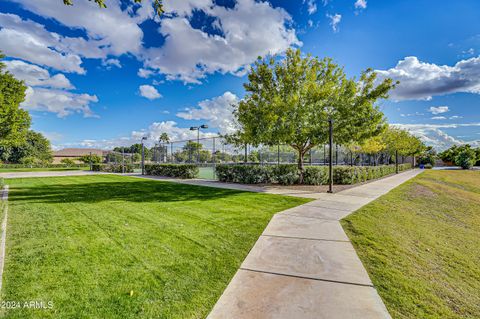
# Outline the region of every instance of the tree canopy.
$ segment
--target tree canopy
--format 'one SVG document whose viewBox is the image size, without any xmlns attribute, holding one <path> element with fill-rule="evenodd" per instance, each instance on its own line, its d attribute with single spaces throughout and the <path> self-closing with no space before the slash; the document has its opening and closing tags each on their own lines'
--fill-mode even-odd
<svg viewBox="0 0 480 319">
<path fill-rule="evenodd" d="M 153 0 L 154 7 L 157 14 L 160 15 L 164 12 L 162 0 Z M 107 8 L 107 5 L 105 4 L 105 0 L 93 0 L 96 3 L 97 3 L 100 8 Z M 74 4 L 73 0 L 63 0 L 64 5 L 68 5 L 72 6 Z M 137 3 L 141 3 L 143 1 L 141 0 L 133 0 L 133 2 Z M 88 0 L 88 1 L 92 1 L 92 0 Z"/>
<path fill-rule="evenodd" d="M 248 82 L 244 84 L 246 95 L 235 108 L 234 115 L 240 130 L 234 136 L 238 143 L 262 144 L 271 145 L 282 143 L 288 144 L 298 152 L 298 165 L 302 176 L 304 155 L 314 146 L 328 142 L 328 120 L 333 119 L 335 143 L 360 142 L 383 131 L 385 126 L 384 115 L 376 104 L 377 100 L 388 97 L 388 93 L 395 85 L 389 78 L 376 85 L 376 73 L 369 69 L 363 72 L 359 79 L 347 77 L 343 69 L 336 64 L 329 58 L 319 59 L 310 55 L 302 56 L 300 50 L 288 49 L 284 59 L 280 60 L 274 58 L 266 59 L 259 58 L 251 69 L 248 78 Z"/>
<path fill-rule="evenodd" d="M 12 147 L 9 152 L 8 162 L 16 163 L 29 164 L 38 164 L 49 163 L 53 161 L 53 156 L 51 148 L 50 141 L 41 134 L 41 133 L 30 130 L 26 133 L 26 138 L 25 142 L 20 145 Z"/>
<path fill-rule="evenodd" d="M 422 141 L 417 137 L 413 135 L 409 132 L 405 130 L 395 127 L 389 126 L 382 135 L 382 138 L 386 146 L 386 150 L 391 154 L 398 152 L 399 155 L 404 156 L 417 155 L 423 152 L 426 148 Z"/>
<path fill-rule="evenodd" d="M 18 80 L 11 74 L 5 70 L 5 64 L 0 61 L 0 148 L 4 150 L 4 151 L 14 146 L 18 146 L 25 143 L 27 133 L 31 123 L 31 119 L 27 111 L 21 108 L 20 105 L 24 100 L 26 87 L 22 81 Z M 0 53 L 0 59 L 4 58 L 4 55 Z"/>
</svg>

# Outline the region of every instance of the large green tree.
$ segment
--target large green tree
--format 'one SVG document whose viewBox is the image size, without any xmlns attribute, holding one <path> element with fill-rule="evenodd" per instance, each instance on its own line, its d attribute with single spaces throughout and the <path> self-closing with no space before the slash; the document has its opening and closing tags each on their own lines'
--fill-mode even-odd
<svg viewBox="0 0 480 319">
<path fill-rule="evenodd" d="M 24 102 L 26 87 L 22 81 L 16 79 L 13 75 L 6 71 L 4 63 L 0 62 L 0 151 L 3 155 L 4 161 L 13 146 L 19 146 L 25 143 L 28 130 L 31 124 L 31 120 L 28 112 L 20 107 L 20 103 Z M 0 59 L 4 58 L 4 55 L 0 53 Z"/>
<path fill-rule="evenodd" d="M 47 163 L 51 163 L 53 159 L 53 156 L 51 148 L 50 141 L 41 134 L 41 133 L 29 130 L 27 133 L 25 143 L 11 148 L 10 155 L 8 161 L 12 163 L 36 164 Z"/>
<path fill-rule="evenodd" d="M 246 92 L 244 99 L 237 104 L 235 111 L 235 117 L 240 129 L 234 138 L 240 143 L 244 143 L 273 145 L 284 143 L 290 145 L 298 154 L 298 166 L 302 182 L 304 157 L 309 150 L 317 145 L 326 143 L 328 139 L 328 119 L 334 122 L 334 138 L 336 143 L 342 144 L 354 141 L 360 142 L 383 131 L 385 125 L 384 116 L 376 104 L 377 100 L 388 97 L 388 93 L 395 85 L 389 78 L 376 85 L 376 73 L 369 69 L 363 72 L 359 79 L 347 77 L 343 69 L 328 58 L 320 59 L 308 55 L 303 57 L 300 50 L 288 49 L 284 59 L 259 59 L 251 69 L 248 78 L 248 82 L 244 85 Z"/>
</svg>

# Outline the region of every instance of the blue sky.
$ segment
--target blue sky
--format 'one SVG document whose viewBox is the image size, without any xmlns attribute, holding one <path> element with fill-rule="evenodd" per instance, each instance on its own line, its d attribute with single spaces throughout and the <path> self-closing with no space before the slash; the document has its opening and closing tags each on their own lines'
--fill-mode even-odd
<svg viewBox="0 0 480 319">
<path fill-rule="evenodd" d="M 175 140 L 192 137 L 189 126 L 206 123 L 211 127 L 205 134 L 225 133 L 232 130 L 231 104 L 241 99 L 248 66 L 260 55 L 281 54 L 289 47 L 299 47 L 303 51 L 320 57 L 329 56 L 342 65 L 350 76 L 356 76 L 367 67 L 378 70 L 380 77 L 391 77 L 401 82 L 389 100 L 379 102 L 390 123 L 408 129 L 439 149 L 464 141 L 479 146 L 480 134 L 480 2 L 475 0 L 449 1 L 322 0 L 276 1 L 265 2 L 250 0 L 165 0 L 166 15 L 160 19 L 154 15 L 150 0 L 143 0 L 142 5 L 133 5 L 131 1 L 106 0 L 108 9 L 100 9 L 87 0 L 76 0 L 73 7 L 65 7 L 60 0 L 13 0 L 0 3 L 0 48 L 7 56 L 7 68 L 29 86 L 23 107 L 31 111 L 34 128 L 49 137 L 55 147 L 97 147 L 104 148 L 136 142 L 145 134 L 152 141 L 165 131 Z"/>
</svg>

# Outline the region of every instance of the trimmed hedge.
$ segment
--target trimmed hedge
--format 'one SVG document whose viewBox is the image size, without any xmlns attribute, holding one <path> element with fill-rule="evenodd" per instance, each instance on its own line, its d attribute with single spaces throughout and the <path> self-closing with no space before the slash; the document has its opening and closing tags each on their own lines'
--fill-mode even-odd
<svg viewBox="0 0 480 319">
<path fill-rule="evenodd" d="M 132 173 L 133 171 L 133 165 L 129 164 L 125 164 L 124 166 L 124 170 L 122 169 L 122 165 L 120 164 L 92 164 L 92 171 L 102 172 L 119 173 L 124 173 L 122 172 L 128 173 Z"/>
<path fill-rule="evenodd" d="M 199 173 L 199 167 L 193 164 L 145 164 L 145 171 L 147 175 L 152 175 L 170 177 L 180 178 L 185 179 L 189 179 L 198 177 Z"/>
<path fill-rule="evenodd" d="M 0 168 L 10 169 L 23 168 L 83 168 L 89 166 L 89 164 L 76 164 L 72 165 L 64 164 L 16 164 L 1 164 L 0 162 Z"/>
<path fill-rule="evenodd" d="M 216 166 L 216 174 L 218 179 L 223 182 L 229 182 L 247 184 L 252 184 L 275 183 L 283 185 L 299 184 L 299 172 L 297 166 L 293 164 L 269 166 L 251 165 L 233 165 L 221 164 Z M 358 183 L 396 173 L 395 165 L 384 165 L 382 166 L 334 166 L 333 175 L 334 184 L 342 185 Z M 328 184 L 328 166 L 306 166 L 304 169 L 304 185 L 323 185 Z M 403 171 L 411 168 L 411 164 L 399 164 L 399 171 Z"/>
</svg>

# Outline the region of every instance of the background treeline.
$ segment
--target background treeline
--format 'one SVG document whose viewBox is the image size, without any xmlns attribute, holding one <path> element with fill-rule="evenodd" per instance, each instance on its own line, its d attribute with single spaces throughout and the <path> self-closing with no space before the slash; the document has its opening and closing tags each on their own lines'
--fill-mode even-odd
<svg viewBox="0 0 480 319">
<path fill-rule="evenodd" d="M 52 162 L 53 158 L 50 142 L 41 133 L 30 130 L 31 122 L 31 118 L 28 112 L 19 106 L 24 101 L 26 88 L 24 82 L 17 79 L 5 69 L 5 64 L 0 61 L 0 163 L 40 164 L 44 163 L 47 164 Z M 0 51 L 0 59 L 5 57 Z"/>
</svg>

